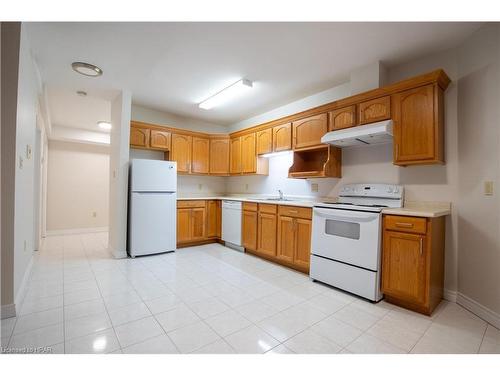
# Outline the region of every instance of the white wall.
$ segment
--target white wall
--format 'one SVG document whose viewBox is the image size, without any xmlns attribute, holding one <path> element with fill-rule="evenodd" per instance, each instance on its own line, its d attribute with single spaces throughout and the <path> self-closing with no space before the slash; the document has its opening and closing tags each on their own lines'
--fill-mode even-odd
<svg viewBox="0 0 500 375">
<path fill-rule="evenodd" d="M 483 313 L 487 309 L 496 313 L 496 325 L 500 328 L 500 200 L 498 192 L 500 180 L 500 129 L 499 125 L 500 111 L 500 28 L 497 22 L 483 27 L 471 36 L 459 49 L 458 62 L 458 122 L 459 126 L 458 139 L 459 185 L 457 206 L 458 210 L 458 287 L 460 299 L 471 299 L 483 306 Z M 483 192 L 484 181 L 493 181 L 496 189 L 493 196 L 485 196 Z"/>
<path fill-rule="evenodd" d="M 78 229 L 100 228 L 108 226 L 109 198 L 109 146 L 104 146 L 73 143 L 50 140 L 48 149 L 47 204 L 47 231 L 54 231 Z M 96 217 L 92 216 L 95 211 Z"/>
<path fill-rule="evenodd" d="M 17 167 L 15 179 L 16 192 L 15 203 L 14 282 L 14 291 L 17 301 L 20 297 L 18 293 L 28 270 L 33 253 L 35 240 L 34 235 L 35 206 L 34 205 L 35 173 L 34 158 L 26 159 L 26 150 L 29 145 L 34 151 L 35 140 L 38 93 L 42 91 L 35 64 L 32 58 L 25 28 L 25 24 L 21 24 L 21 40 L 19 62 L 19 70 L 16 139 L 16 151 L 17 163 L 22 157 L 23 161 L 23 168 Z"/>
<path fill-rule="evenodd" d="M 133 104 L 131 112 L 131 120 L 140 121 L 154 124 L 167 126 L 184 129 L 209 133 L 227 133 L 227 128 L 223 126 L 195 119 L 188 118 L 169 113 L 156 110 Z"/>
<path fill-rule="evenodd" d="M 131 100 L 131 93 L 127 90 L 122 90 L 118 96 L 112 101 L 111 108 L 111 122 L 113 125 L 110 138 L 110 166 L 109 171 L 110 175 L 109 210 L 109 225 L 108 248 L 115 258 L 126 258 L 127 230 L 128 183 L 129 157 L 130 142 Z"/>
<path fill-rule="evenodd" d="M 68 142 L 72 142 L 93 144 L 110 145 L 110 134 L 108 133 L 101 132 L 62 126 L 58 126 L 54 125 L 51 130 L 50 139 Z"/>
</svg>

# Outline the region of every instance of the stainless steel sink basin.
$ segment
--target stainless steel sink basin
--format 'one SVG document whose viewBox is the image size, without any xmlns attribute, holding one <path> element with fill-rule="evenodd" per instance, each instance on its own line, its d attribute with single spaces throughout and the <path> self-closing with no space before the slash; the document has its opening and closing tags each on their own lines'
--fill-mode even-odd
<svg viewBox="0 0 500 375">
<path fill-rule="evenodd" d="M 293 201 L 293 199 L 287 198 L 259 198 L 256 200 L 271 201 Z"/>
</svg>

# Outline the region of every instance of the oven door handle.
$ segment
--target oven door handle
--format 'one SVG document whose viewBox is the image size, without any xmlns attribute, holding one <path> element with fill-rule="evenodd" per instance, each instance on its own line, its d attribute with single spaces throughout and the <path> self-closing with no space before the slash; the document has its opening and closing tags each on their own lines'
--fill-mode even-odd
<svg viewBox="0 0 500 375">
<path fill-rule="evenodd" d="M 336 215 L 331 213 L 331 209 L 326 209 L 314 208 L 314 214 L 318 215 L 318 216 L 333 220 L 343 221 L 358 222 L 370 222 L 375 220 L 379 217 L 379 213 L 371 213 L 366 216 L 346 215 L 345 216 L 341 215 Z"/>
</svg>

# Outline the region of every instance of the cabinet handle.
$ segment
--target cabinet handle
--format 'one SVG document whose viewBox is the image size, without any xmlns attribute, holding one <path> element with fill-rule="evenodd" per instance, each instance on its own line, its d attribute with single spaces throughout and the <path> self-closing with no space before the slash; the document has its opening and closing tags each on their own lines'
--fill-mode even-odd
<svg viewBox="0 0 500 375">
<path fill-rule="evenodd" d="M 420 237 L 420 256 L 424 255 L 423 254 L 423 237 Z"/>
<path fill-rule="evenodd" d="M 413 228 L 414 224 L 412 223 L 407 223 L 397 222 L 394 224 L 398 227 L 411 228 Z"/>
</svg>

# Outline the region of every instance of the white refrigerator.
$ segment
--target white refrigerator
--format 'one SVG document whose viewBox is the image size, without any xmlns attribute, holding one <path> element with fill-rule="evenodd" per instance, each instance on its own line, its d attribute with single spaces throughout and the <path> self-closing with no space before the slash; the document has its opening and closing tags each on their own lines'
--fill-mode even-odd
<svg viewBox="0 0 500 375">
<path fill-rule="evenodd" d="M 130 169 L 128 234 L 129 232 L 128 251 L 130 257 L 176 251 L 176 211 L 177 167 L 175 162 L 139 159 L 132 159 Z"/>
</svg>

